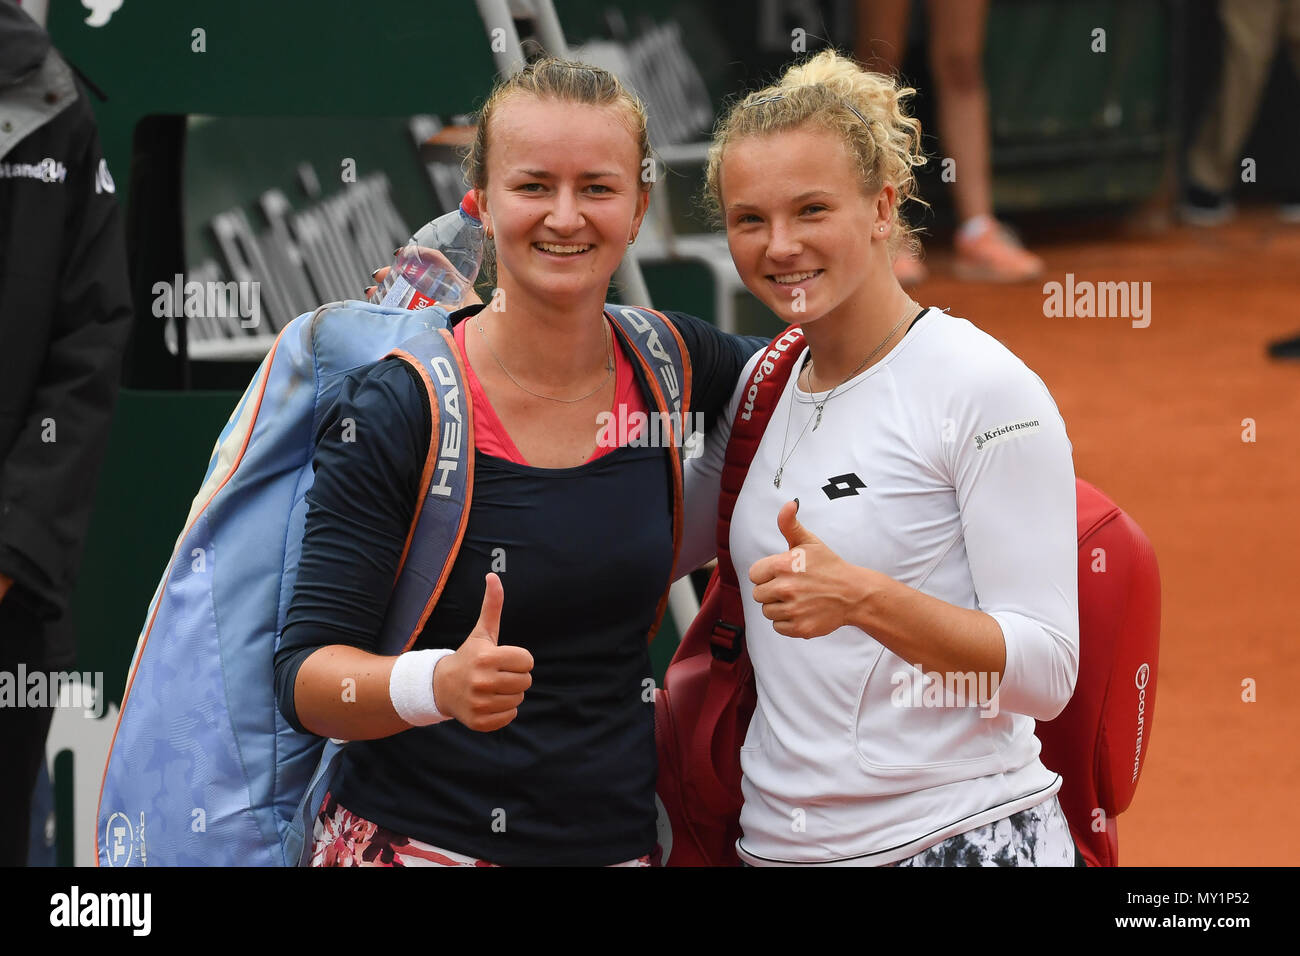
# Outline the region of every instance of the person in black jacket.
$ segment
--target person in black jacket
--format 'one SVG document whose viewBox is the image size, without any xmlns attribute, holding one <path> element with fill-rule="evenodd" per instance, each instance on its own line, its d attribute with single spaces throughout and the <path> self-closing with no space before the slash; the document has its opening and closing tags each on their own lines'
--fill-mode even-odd
<svg viewBox="0 0 1300 956">
<path fill-rule="evenodd" d="M 19 673 L 69 668 L 76 652 L 68 611 L 107 437 L 132 315 L 123 235 L 112 179 L 102 155 L 93 113 L 66 63 L 52 47 L 48 34 L 11 0 L 0 0 L 0 670 L 14 687 Z M 20 699 L 0 707 L 0 818 L 12 822 L 11 839 L 0 842 L 0 865 L 26 864 L 30 803 L 53 710 L 50 700 L 27 700 L 24 686 L 15 687 Z"/>
</svg>

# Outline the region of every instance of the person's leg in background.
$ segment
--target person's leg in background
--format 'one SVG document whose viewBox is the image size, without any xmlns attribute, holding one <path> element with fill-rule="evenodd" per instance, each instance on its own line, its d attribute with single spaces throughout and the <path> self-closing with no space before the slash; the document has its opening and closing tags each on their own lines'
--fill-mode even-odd
<svg viewBox="0 0 1300 956">
<path fill-rule="evenodd" d="M 1282 36 L 1294 77 L 1300 83 L 1300 0 L 1284 0 Z M 1300 168 L 1293 168 L 1290 172 L 1290 179 L 1286 193 L 1278 210 L 1279 216 L 1283 221 L 1300 224 Z"/>
<path fill-rule="evenodd" d="M 929 53 L 935 82 L 941 150 L 955 162 L 954 200 L 959 225 L 957 236 L 957 273 L 966 278 L 999 281 L 1020 281 L 1042 274 L 1042 260 L 1026 251 L 992 216 L 991 164 L 988 101 L 982 63 L 988 0 L 931 0 L 928 7 Z M 857 58 L 876 71 L 898 74 L 905 49 L 910 0 L 859 0 L 855 50 Z M 925 279 L 926 270 L 914 253 L 904 248 L 893 263 L 901 285 L 913 285 Z"/>
<path fill-rule="evenodd" d="M 1283 0 L 1284 4 L 1282 36 L 1295 77 L 1300 80 L 1300 0 Z M 1300 167 L 1290 171 L 1286 194 L 1278 210 L 1279 217 L 1286 222 L 1300 224 Z M 1278 359 L 1300 359 L 1300 334 L 1274 341 L 1267 346 L 1268 356 Z"/>
<path fill-rule="evenodd" d="M 946 157 L 954 160 L 954 202 L 958 219 L 956 271 L 960 277 L 993 281 L 1023 281 L 1042 274 L 1043 261 L 1025 250 L 993 216 L 989 104 L 983 69 L 983 61 L 988 4 L 987 0 L 928 0 L 930 64 L 936 87 L 940 143 Z"/>
<path fill-rule="evenodd" d="M 906 34 L 910 11 L 911 0 L 858 0 L 855 51 L 856 58 L 870 69 L 880 73 L 895 75 L 899 73 L 905 52 Z"/>
<path fill-rule="evenodd" d="M 911 0 L 858 0 L 855 51 L 856 58 L 871 70 L 898 76 L 906 51 L 906 40 Z M 905 245 L 894 259 L 894 272 L 901 285 L 912 286 L 924 281 L 927 271 L 918 256 L 917 251 Z"/>
<path fill-rule="evenodd" d="M 47 670 L 42 623 L 12 601 L 0 601 L 0 670 L 14 689 L 14 699 L 0 704 L 0 817 L 10 825 L 10 837 L 0 843 L 0 866 L 26 866 L 28 859 L 32 797 L 41 764 L 45 759 L 45 744 L 53 714 L 53 707 L 28 707 L 26 680 L 19 684 L 20 664 L 25 674 Z"/>
<path fill-rule="evenodd" d="M 1187 222 L 1197 225 L 1217 225 L 1230 218 L 1232 211 L 1229 194 L 1240 173 L 1241 149 L 1255 124 L 1259 106 L 1269 75 L 1285 7 L 1295 5 L 1286 0 L 1219 0 L 1219 14 L 1224 33 L 1223 60 L 1218 90 L 1210 110 L 1201 125 L 1188 156 L 1187 182 L 1180 213 Z"/>
</svg>

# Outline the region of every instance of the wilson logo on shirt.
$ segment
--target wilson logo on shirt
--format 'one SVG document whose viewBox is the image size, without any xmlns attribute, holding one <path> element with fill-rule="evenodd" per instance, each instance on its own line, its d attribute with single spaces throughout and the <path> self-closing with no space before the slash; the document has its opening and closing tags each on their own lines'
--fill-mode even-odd
<svg viewBox="0 0 1300 956">
<path fill-rule="evenodd" d="M 838 498 L 857 495 L 860 490 L 868 487 L 855 473 L 847 473 L 837 476 L 828 478 L 828 483 L 820 488 L 831 501 Z"/>
<path fill-rule="evenodd" d="M 981 433 L 976 434 L 973 439 L 976 445 L 977 450 L 982 450 L 987 447 L 1040 430 L 1041 426 L 1039 420 L 1034 419 L 999 426 Z"/>
</svg>

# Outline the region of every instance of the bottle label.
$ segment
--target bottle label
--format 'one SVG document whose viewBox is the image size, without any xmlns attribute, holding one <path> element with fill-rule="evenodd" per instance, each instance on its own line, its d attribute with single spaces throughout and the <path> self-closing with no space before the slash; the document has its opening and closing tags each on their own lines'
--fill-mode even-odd
<svg viewBox="0 0 1300 956">
<path fill-rule="evenodd" d="M 438 304 L 437 300 L 414 287 L 403 275 L 399 274 L 394 278 L 393 283 L 380 302 L 383 307 L 405 308 L 411 310 L 422 310 Z M 461 290 L 462 282 L 449 286 L 447 282 L 440 282 L 433 292 L 446 291 L 443 301 L 453 303 L 463 300 L 464 295 Z"/>
<path fill-rule="evenodd" d="M 402 276 L 398 275 L 380 303 L 381 306 L 401 308 L 406 306 L 403 300 L 414 289 Z"/>
</svg>

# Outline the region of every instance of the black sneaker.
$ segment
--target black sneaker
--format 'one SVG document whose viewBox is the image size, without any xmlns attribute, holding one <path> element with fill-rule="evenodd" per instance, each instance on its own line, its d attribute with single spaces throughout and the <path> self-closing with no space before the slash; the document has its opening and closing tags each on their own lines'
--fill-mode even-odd
<svg viewBox="0 0 1300 956">
<path fill-rule="evenodd" d="M 1227 222 L 1235 213 L 1235 207 L 1224 195 L 1201 187 L 1188 181 L 1180 208 L 1181 219 L 1190 224 L 1200 226 L 1216 226 Z"/>
<path fill-rule="evenodd" d="M 1268 355 L 1272 358 L 1279 359 L 1300 359 L 1300 335 L 1287 339 L 1278 340 L 1270 343 L 1267 348 Z"/>
</svg>

